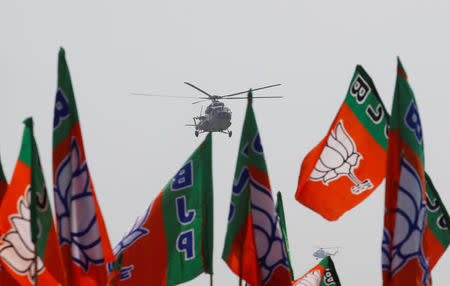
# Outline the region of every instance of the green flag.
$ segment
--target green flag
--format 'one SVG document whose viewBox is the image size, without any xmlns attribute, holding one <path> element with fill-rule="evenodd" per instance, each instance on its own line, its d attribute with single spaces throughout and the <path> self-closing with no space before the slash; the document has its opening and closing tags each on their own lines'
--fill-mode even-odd
<svg viewBox="0 0 450 286">
<path fill-rule="evenodd" d="M 277 192 L 277 199 L 275 208 L 280 220 L 280 225 L 283 237 L 284 244 L 286 249 L 287 256 L 291 274 L 291 279 L 294 280 L 294 275 L 292 266 L 291 262 L 289 246 L 287 232 L 286 224 L 285 220 L 284 209 L 281 192 Z"/>
</svg>

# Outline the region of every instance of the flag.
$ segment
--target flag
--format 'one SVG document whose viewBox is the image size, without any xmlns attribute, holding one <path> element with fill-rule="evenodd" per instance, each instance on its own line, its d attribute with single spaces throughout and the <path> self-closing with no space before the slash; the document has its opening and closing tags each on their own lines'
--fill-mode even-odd
<svg viewBox="0 0 450 286">
<path fill-rule="evenodd" d="M 40 285 L 66 285 L 66 278 L 64 270 L 61 266 L 62 260 L 47 194 L 37 148 L 33 133 L 33 120 L 29 118 L 24 121 L 25 127 L 20 154 L 9 186 L 0 206 L 0 256 L 3 261 L 3 265 L 12 277 L 21 285 L 35 285 L 36 276 Z"/>
<path fill-rule="evenodd" d="M 300 278 L 292 282 L 292 286 L 341 286 L 333 261 L 329 255 L 320 261 L 320 263 L 313 268 Z"/>
<path fill-rule="evenodd" d="M 284 243 L 287 255 L 289 265 L 289 269 L 291 273 L 291 279 L 294 280 L 294 275 L 292 266 L 291 262 L 289 246 L 287 232 L 286 224 L 285 219 L 284 210 L 281 192 L 277 192 L 277 197 L 276 206 L 275 204 L 276 211 L 280 221 L 280 225 L 282 233 Z"/>
<path fill-rule="evenodd" d="M 2 166 L 0 161 L 0 206 L 3 197 L 6 192 L 7 186 L 8 186 L 7 181 L 3 172 Z"/>
<path fill-rule="evenodd" d="M 11 286 L 19 285 L 13 277 L 6 269 L 6 265 L 4 263 L 2 259 L 0 259 L 0 281 L 1 281 L 7 285 L 13 285 Z M 8 186 L 7 181 L 3 172 L 2 166 L 0 161 L 0 207 L 2 199 L 6 192 Z M 0 208 L 0 212 L 1 214 L 1 210 Z"/>
<path fill-rule="evenodd" d="M 426 194 L 426 186 L 424 168 L 423 134 L 417 105 L 400 60 L 398 60 L 397 78 L 396 83 L 390 123 L 387 157 L 385 207 L 384 226 L 382 245 L 383 286 L 406 285 L 431 285 L 429 262 L 427 258 L 427 245 L 424 241 L 424 234 L 427 227 Z"/>
<path fill-rule="evenodd" d="M 64 49 L 61 48 L 59 53 L 58 68 L 58 85 L 54 110 L 53 133 L 53 177 L 55 205 L 59 238 L 60 246 L 71 285 L 105 285 L 107 281 L 107 273 L 106 262 L 114 260 L 114 258 L 106 230 L 87 165 L 77 110 L 68 67 L 66 62 Z"/>
<path fill-rule="evenodd" d="M 112 262 L 108 263 L 108 278 L 107 285 L 110 286 L 114 286 L 118 285 L 119 282 L 121 277 L 121 269 L 122 265 L 123 253 L 122 252 L 114 262 Z"/>
<path fill-rule="evenodd" d="M 429 260 L 429 269 L 432 270 L 439 259 L 445 251 L 450 243 L 450 234 L 449 225 L 450 219 L 447 211 L 439 195 L 427 173 L 425 173 L 426 196 L 427 216 L 427 224 L 424 235 L 424 241 L 427 251 L 426 255 Z"/>
<path fill-rule="evenodd" d="M 212 274 L 213 268 L 212 256 L 213 252 L 213 194 L 212 171 L 212 135 L 208 134 L 204 141 L 192 154 L 149 206 L 143 216 L 138 218 L 131 229 L 114 249 L 117 258 L 123 255 L 120 276 L 120 286 L 127 285 L 147 285 L 158 286 L 175 285 L 191 280 L 203 272 Z M 114 269 L 111 263 L 109 269 Z"/>
<path fill-rule="evenodd" d="M 301 168 L 296 195 L 296 199 L 301 203 L 321 215 L 328 220 L 336 220 L 346 212 L 354 207 L 370 195 L 385 178 L 388 119 L 388 115 L 371 79 L 362 67 L 358 65 L 354 74 L 344 102 L 341 107 L 330 128 L 326 137 L 304 158 Z"/>
<path fill-rule="evenodd" d="M 228 221 L 228 225 L 222 257 L 233 272 L 252 286 L 290 285 L 291 279 L 290 268 L 281 230 L 273 199 L 260 136 L 253 111 L 252 104 L 252 94 L 249 90 L 249 102 L 247 106 L 245 121 L 242 133 L 233 185 Z"/>
</svg>

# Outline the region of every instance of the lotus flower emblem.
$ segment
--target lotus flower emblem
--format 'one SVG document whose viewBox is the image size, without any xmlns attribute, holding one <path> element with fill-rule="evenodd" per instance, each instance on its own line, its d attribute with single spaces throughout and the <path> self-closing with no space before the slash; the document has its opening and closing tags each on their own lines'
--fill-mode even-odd
<svg viewBox="0 0 450 286">
<path fill-rule="evenodd" d="M 390 269 L 391 275 L 395 275 L 409 260 L 417 258 L 420 265 L 423 271 L 423 285 L 426 285 L 429 278 L 429 265 L 422 248 L 422 241 L 425 228 L 426 212 L 426 204 L 423 198 L 422 187 L 422 183 L 420 178 L 416 171 L 409 162 L 402 158 L 396 214 L 395 227 L 393 238 L 391 256 L 387 256 L 388 253 L 387 248 L 390 244 L 391 240 L 386 230 L 383 238 L 382 255 L 384 269 Z"/>
<path fill-rule="evenodd" d="M 114 249 L 114 253 L 116 257 L 117 256 L 124 250 L 129 247 L 142 237 L 150 233 L 150 232 L 151 231 L 144 227 L 143 226 L 147 220 L 152 208 L 153 202 L 152 202 L 149 207 L 148 207 L 144 216 L 138 217 L 130 231 L 125 235 L 119 243 Z"/>
<path fill-rule="evenodd" d="M 320 270 L 315 270 L 311 272 L 306 274 L 303 278 L 295 283 L 294 286 L 320 286 L 322 278 L 322 274 L 321 274 Z"/>
<path fill-rule="evenodd" d="M 37 269 L 38 276 L 44 269 L 43 263 L 39 255 L 36 260 L 35 251 L 35 247 L 31 237 L 31 224 L 30 220 L 31 214 L 30 207 L 31 195 L 30 186 L 28 186 L 24 196 L 20 197 L 18 204 L 18 214 L 12 215 L 9 218 L 13 228 L 2 237 L 1 241 L 5 243 L 0 247 L 0 258 L 7 264 L 17 273 L 21 275 L 27 275 L 32 284 L 35 279 Z"/>
<path fill-rule="evenodd" d="M 250 179 L 251 203 L 254 235 L 256 248 L 263 282 L 266 283 L 270 278 L 274 271 L 278 267 L 284 267 L 289 270 L 287 257 L 279 223 L 279 218 L 276 214 L 273 201 L 270 190 L 259 184 L 251 178 Z"/>
<path fill-rule="evenodd" d="M 369 179 L 362 181 L 355 176 L 354 171 L 359 166 L 359 161 L 363 158 L 361 154 L 356 151 L 356 147 L 354 142 L 345 129 L 342 121 L 341 120 L 331 132 L 326 144 L 314 169 L 310 175 L 310 179 L 314 181 L 322 181 L 323 184 L 328 185 L 329 182 L 336 180 L 343 176 L 346 176 L 356 185 L 351 187 L 351 192 L 354 194 L 360 194 L 364 191 L 373 188 L 373 185 Z"/>
<path fill-rule="evenodd" d="M 94 202 L 91 187 L 89 174 L 86 162 L 81 162 L 81 156 L 79 147 L 77 141 L 73 138 L 71 146 L 71 151 L 58 167 L 56 174 L 56 184 L 54 190 L 60 245 L 69 244 L 71 247 L 72 259 L 86 271 L 88 271 L 90 263 L 98 264 L 102 264 L 104 260 Z"/>
</svg>

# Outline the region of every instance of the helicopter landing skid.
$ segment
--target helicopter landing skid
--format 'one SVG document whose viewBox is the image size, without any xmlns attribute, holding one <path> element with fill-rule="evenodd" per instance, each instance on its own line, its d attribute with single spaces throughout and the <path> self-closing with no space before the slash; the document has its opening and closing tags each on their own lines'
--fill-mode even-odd
<svg viewBox="0 0 450 286">
<path fill-rule="evenodd" d="M 227 130 L 225 131 L 220 131 L 221 133 L 228 134 L 229 137 L 233 136 L 232 135 L 232 131 L 231 130 Z"/>
</svg>

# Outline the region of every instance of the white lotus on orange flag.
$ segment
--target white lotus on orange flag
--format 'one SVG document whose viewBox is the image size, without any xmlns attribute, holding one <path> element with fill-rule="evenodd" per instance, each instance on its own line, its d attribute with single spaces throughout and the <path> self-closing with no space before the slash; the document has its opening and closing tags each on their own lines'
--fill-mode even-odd
<svg viewBox="0 0 450 286">
<path fill-rule="evenodd" d="M 330 256 L 328 256 L 321 260 L 319 264 L 314 267 L 310 270 L 304 275 L 298 279 L 292 282 L 292 286 L 341 286 L 334 264 Z"/>
<path fill-rule="evenodd" d="M 0 257 L 6 270 L 20 285 L 67 285 L 66 275 L 64 270 L 56 233 L 44 181 L 32 128 L 33 122 L 30 117 L 25 122 L 25 127 L 20 154 L 9 186 L 0 206 Z"/>
<path fill-rule="evenodd" d="M 53 127 L 53 172 L 54 194 L 57 222 L 60 245 L 71 285 L 107 285 L 107 262 L 113 261 L 114 257 L 106 229 L 96 197 L 86 161 L 79 120 L 69 70 L 65 58 L 65 52 L 61 47 L 58 63 L 58 86 L 55 103 Z"/>
<path fill-rule="evenodd" d="M 329 220 L 336 220 L 346 212 L 354 207 L 370 195 L 385 178 L 387 138 L 387 129 L 388 115 L 371 79 L 361 66 L 357 66 L 345 100 L 329 130 L 327 136 L 304 158 L 301 168 L 296 195 L 296 199 L 301 203 Z"/>
</svg>

